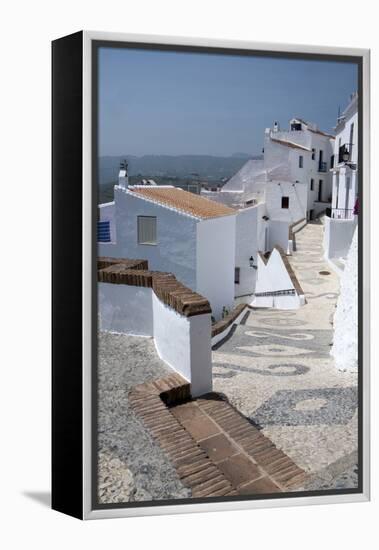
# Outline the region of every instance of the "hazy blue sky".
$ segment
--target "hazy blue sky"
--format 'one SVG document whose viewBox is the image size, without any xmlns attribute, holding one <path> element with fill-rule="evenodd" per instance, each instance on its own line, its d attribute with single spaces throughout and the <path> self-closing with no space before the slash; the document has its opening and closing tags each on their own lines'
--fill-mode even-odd
<svg viewBox="0 0 379 550">
<path fill-rule="evenodd" d="M 335 123 L 339 105 L 345 107 L 351 93 L 357 89 L 357 68 L 354 64 L 252 57 L 102 48 L 99 53 L 99 155 L 193 154 L 229 155 L 239 151 L 258 155 L 262 148 L 264 129 L 277 120 L 284 129 L 293 115 L 317 123 L 324 131 L 330 131 Z"/>
</svg>

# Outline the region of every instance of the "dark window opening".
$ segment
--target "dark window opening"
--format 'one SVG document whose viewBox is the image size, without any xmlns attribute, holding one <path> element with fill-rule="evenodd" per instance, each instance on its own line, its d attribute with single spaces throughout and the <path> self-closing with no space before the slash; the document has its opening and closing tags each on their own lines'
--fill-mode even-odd
<svg viewBox="0 0 379 550">
<path fill-rule="evenodd" d="M 237 267 L 235 269 L 235 281 L 234 279 L 235 284 L 240 284 L 240 269 L 241 268 Z"/>
<path fill-rule="evenodd" d="M 283 196 L 281 201 L 281 205 L 282 209 L 288 209 L 289 207 L 289 197 L 287 196 Z"/>
<path fill-rule="evenodd" d="M 299 157 L 299 168 L 303 168 L 303 157 L 301 154 Z"/>
<path fill-rule="evenodd" d="M 297 123 L 292 123 L 291 126 L 291 131 L 301 131 L 302 129 L 302 127 L 301 123 L 299 123 L 295 122 Z"/>
<path fill-rule="evenodd" d="M 314 189 L 314 179 L 311 179 L 310 182 L 310 190 L 313 191 Z"/>
<path fill-rule="evenodd" d="M 315 160 L 316 155 L 316 151 L 313 147 L 312 149 L 312 160 Z"/>
</svg>

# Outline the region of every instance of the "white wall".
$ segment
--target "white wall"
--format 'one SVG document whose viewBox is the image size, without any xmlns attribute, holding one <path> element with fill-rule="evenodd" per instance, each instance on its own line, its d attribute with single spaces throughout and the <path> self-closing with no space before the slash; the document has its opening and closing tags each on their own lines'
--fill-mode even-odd
<svg viewBox="0 0 379 550">
<path fill-rule="evenodd" d="M 289 244 L 289 238 L 288 240 L 289 233 L 289 229 L 290 221 L 280 221 L 270 220 L 269 225 L 269 246 L 271 251 L 277 245 L 283 248 L 283 250 L 287 253 L 291 252 L 288 248 Z"/>
<path fill-rule="evenodd" d="M 145 336 L 152 336 L 154 331 L 153 326 L 152 303 L 152 292 L 151 288 L 131 286 L 120 284 L 102 283 L 98 283 L 98 299 L 99 327 L 101 331 L 124 333 Z"/>
<path fill-rule="evenodd" d="M 352 240 L 357 223 L 356 217 L 352 219 L 346 220 L 335 219 L 325 216 L 324 221 L 324 239 L 323 237 L 324 254 L 326 259 L 340 258 L 344 258 L 347 256 Z"/>
<path fill-rule="evenodd" d="M 119 188 L 115 188 L 116 218 L 117 246 L 113 253 L 116 257 L 139 258 L 148 260 L 150 269 L 171 272 L 184 284 L 193 290 L 196 290 L 196 230 L 197 220 L 151 202 L 135 197 Z M 137 219 L 138 215 L 157 216 L 157 245 L 148 245 L 138 244 L 137 229 Z"/>
<path fill-rule="evenodd" d="M 191 390 L 193 397 L 212 391 L 211 335 L 211 318 L 210 314 L 188 317 L 182 316 L 159 300 L 153 292 L 154 339 L 156 348 L 159 355 L 168 365 L 180 374 L 187 380 L 191 382 Z"/>
<path fill-rule="evenodd" d="M 271 254 L 266 265 L 260 256 L 258 259 L 258 274 L 256 288 L 256 293 L 293 289 L 294 287 L 278 249 L 274 249 Z"/>
<path fill-rule="evenodd" d="M 250 266 L 249 259 L 252 255 L 256 263 L 257 262 L 258 250 L 263 251 L 264 247 L 264 234 L 266 223 L 262 218 L 266 211 L 265 204 L 261 203 L 255 206 L 239 210 L 236 219 L 236 235 L 235 258 L 235 266 L 240 268 L 240 283 L 235 285 L 235 297 L 251 294 L 255 291 L 256 270 Z"/>
<path fill-rule="evenodd" d="M 333 175 L 333 191 L 332 208 L 337 210 L 332 211 L 332 216 L 336 218 L 340 217 L 351 216 L 352 218 L 356 199 L 358 192 L 358 171 L 346 166 L 340 168 L 338 172 L 336 171 Z M 349 210 L 352 212 L 345 212 L 345 210 Z"/>
<path fill-rule="evenodd" d="M 357 164 L 358 160 L 358 122 L 357 101 L 353 100 L 345 111 L 346 118 L 337 125 L 335 145 L 334 151 L 335 157 L 335 165 L 339 169 L 333 173 L 333 196 L 332 209 L 353 210 L 358 192 L 358 170 L 353 170 L 343 163 L 338 163 L 339 147 L 350 142 L 350 128 L 353 123 L 353 130 L 351 158 L 352 163 Z M 338 212 L 335 213 L 337 218 Z"/>
<path fill-rule="evenodd" d="M 358 229 L 356 229 L 348 255 L 344 271 L 341 280 L 340 294 L 337 303 L 337 307 L 334 319 L 334 336 L 331 354 L 334 357 L 336 366 L 339 370 L 356 371 L 358 367 Z"/>
<path fill-rule="evenodd" d="M 157 351 L 162 360 L 191 383 L 191 392 L 194 397 L 212 391 L 211 334 L 211 318 L 210 314 L 187 317 L 181 315 L 159 300 L 151 288 L 138 287 L 121 284 L 99 283 L 98 288 L 100 330 L 142 336 L 153 336 Z"/>
<path fill-rule="evenodd" d="M 327 136 L 306 130 L 298 131 L 281 131 L 271 133 L 272 138 L 292 142 L 310 149 L 310 151 L 290 147 L 274 142 L 269 139 L 270 132 L 266 130 L 264 160 L 268 180 L 280 180 L 304 184 L 306 188 L 306 199 L 304 203 L 304 211 L 314 210 L 315 215 L 325 209 L 324 205 L 317 204 L 318 198 L 319 181 L 323 180 L 321 200 L 325 201 L 332 195 L 332 176 L 330 172 L 330 159 L 333 152 L 333 140 Z M 327 172 L 318 172 L 320 150 L 323 150 L 323 161 L 327 163 Z M 299 156 L 303 156 L 303 168 L 299 167 Z M 310 190 L 311 179 L 314 179 L 314 190 Z M 312 159 L 312 149 L 315 149 L 315 159 Z"/>
<path fill-rule="evenodd" d="M 272 221 L 273 220 L 287 221 L 291 223 L 295 222 L 302 218 L 306 217 L 307 203 L 307 186 L 301 183 L 295 184 L 289 182 L 281 181 L 279 182 L 268 182 L 266 185 L 266 206 L 268 215 Z M 282 207 L 282 196 L 289 196 L 289 209 L 283 209 Z"/>
<path fill-rule="evenodd" d="M 232 215 L 200 221 L 197 225 L 197 258 L 196 291 L 208 299 L 212 308 L 212 314 L 217 320 L 221 317 L 223 306 L 231 310 L 234 304 L 234 278 L 235 256 L 236 216 Z"/>
<path fill-rule="evenodd" d="M 266 264 L 259 255 L 258 260 L 257 281 L 255 290 L 256 294 L 263 293 L 294 289 L 294 287 L 285 265 L 278 250 L 274 249 L 271 254 Z M 251 304 L 253 307 L 272 307 L 280 309 L 296 309 L 301 305 L 302 301 L 296 292 L 295 295 L 281 296 L 255 296 Z"/>
</svg>

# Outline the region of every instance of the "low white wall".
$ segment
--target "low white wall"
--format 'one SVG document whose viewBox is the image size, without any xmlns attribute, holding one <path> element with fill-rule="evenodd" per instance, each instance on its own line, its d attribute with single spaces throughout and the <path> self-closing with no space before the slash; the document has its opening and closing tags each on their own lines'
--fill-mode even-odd
<svg viewBox="0 0 379 550">
<path fill-rule="evenodd" d="M 216 320 L 220 319 L 222 315 L 222 311 L 224 306 L 229 310 L 233 309 L 235 295 L 234 286 L 236 218 L 235 214 L 212 219 L 203 220 L 197 223 L 197 256 L 196 291 L 209 300 L 212 310 L 212 314 Z"/>
<path fill-rule="evenodd" d="M 235 285 L 235 297 L 245 296 L 254 293 L 256 280 L 256 270 L 250 267 L 250 258 L 252 255 L 256 263 L 257 260 L 258 250 L 264 250 L 265 234 L 265 230 L 266 222 L 261 218 L 266 212 L 264 202 L 257 205 L 239 210 L 237 215 L 236 222 L 235 262 L 235 266 L 240 270 L 240 276 L 239 283 Z"/>
<path fill-rule="evenodd" d="M 131 286 L 120 284 L 98 283 L 98 295 L 100 326 L 100 330 L 105 331 L 143 336 L 153 336 L 157 351 L 162 360 L 191 383 L 191 392 L 194 397 L 212 391 L 211 332 L 211 315 L 207 314 L 188 317 L 182 316 L 173 309 L 161 302 L 150 288 Z"/>
<path fill-rule="evenodd" d="M 168 365 L 180 374 L 187 380 L 191 382 L 191 392 L 194 397 L 212 391 L 211 338 L 211 315 L 209 314 L 187 317 L 181 315 L 158 299 L 153 292 L 152 302 L 153 306 L 154 330 L 154 339 L 156 348 L 159 355 Z"/>
<path fill-rule="evenodd" d="M 154 330 L 153 326 L 152 303 L 152 292 L 151 288 L 139 287 L 125 285 L 106 283 L 98 283 L 98 307 L 100 322 L 100 330 L 109 332 L 124 333 L 145 336 L 153 336 Z"/>
<path fill-rule="evenodd" d="M 286 267 L 278 250 L 274 249 L 271 254 L 266 264 L 259 255 L 258 260 L 258 268 L 256 290 L 256 294 L 263 293 L 269 293 L 284 290 L 289 290 L 295 288 L 289 275 Z M 279 309 L 297 309 L 301 304 L 301 300 L 296 291 L 294 295 L 255 296 L 251 304 L 253 307 L 271 307 Z"/>
<path fill-rule="evenodd" d="M 325 259 L 339 258 L 343 258 L 347 256 L 352 240 L 357 223 L 355 218 L 347 220 L 335 219 L 325 216 L 324 221 L 324 238 L 323 240 Z"/>
<path fill-rule="evenodd" d="M 271 250 L 276 246 L 280 246 L 286 253 L 290 253 L 289 246 L 289 238 L 288 240 L 290 222 L 284 221 L 270 220 L 269 241 Z"/>
<path fill-rule="evenodd" d="M 335 363 L 338 369 L 344 371 L 356 371 L 358 367 L 358 229 L 356 229 L 348 255 L 344 271 L 341 280 L 341 288 L 334 317 L 334 336 L 331 354 L 335 358 Z"/>
</svg>

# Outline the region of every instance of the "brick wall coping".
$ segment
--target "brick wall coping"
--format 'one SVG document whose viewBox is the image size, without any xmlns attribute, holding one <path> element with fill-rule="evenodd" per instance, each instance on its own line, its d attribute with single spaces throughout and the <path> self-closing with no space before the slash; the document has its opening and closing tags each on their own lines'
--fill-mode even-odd
<svg viewBox="0 0 379 550">
<path fill-rule="evenodd" d="M 99 257 L 97 260 L 97 268 L 98 270 L 106 268 L 115 265 L 121 264 L 126 267 L 130 269 L 143 269 L 148 270 L 148 260 L 136 259 L 113 258 L 111 257 Z"/>
<path fill-rule="evenodd" d="M 242 312 L 247 307 L 247 304 L 239 304 L 227 315 L 212 326 L 212 331 L 211 336 L 213 337 L 221 333 L 229 327 Z"/>
<path fill-rule="evenodd" d="M 173 274 L 164 272 L 154 271 L 147 270 L 147 261 L 143 260 L 131 260 L 125 259 L 116 263 L 110 258 L 104 259 L 100 259 L 100 266 L 108 262 L 108 266 L 103 268 L 98 268 L 98 282 L 151 288 L 160 301 L 172 308 L 180 314 L 187 317 L 204 314 L 211 313 L 211 308 L 208 300 L 199 294 L 193 291 L 179 282 Z M 137 267 L 130 268 L 130 262 L 137 262 Z"/>
</svg>

